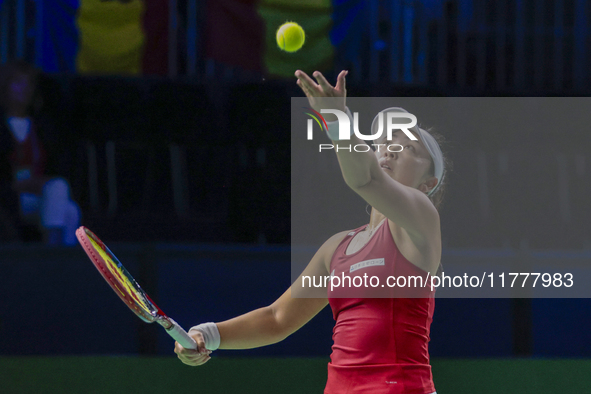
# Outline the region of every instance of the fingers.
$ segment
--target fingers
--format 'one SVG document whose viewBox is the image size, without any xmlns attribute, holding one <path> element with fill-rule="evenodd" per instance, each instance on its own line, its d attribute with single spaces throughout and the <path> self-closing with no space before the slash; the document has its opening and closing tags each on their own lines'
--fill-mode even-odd
<svg viewBox="0 0 591 394">
<path fill-rule="evenodd" d="M 340 72 L 337 78 L 337 82 L 335 88 L 336 90 L 341 91 L 345 91 L 346 89 L 346 78 L 345 78 L 348 73 L 348 71 L 346 70 L 344 70 Z"/>
<path fill-rule="evenodd" d="M 192 337 L 195 341 L 197 345 L 197 350 L 201 353 L 211 353 L 211 351 L 207 350 L 205 345 L 205 341 L 202 333 L 200 332 L 196 332 Z"/>
<path fill-rule="evenodd" d="M 205 340 L 203 335 L 200 331 L 196 330 L 192 331 L 189 331 L 189 336 L 196 342 L 197 348 L 196 348 L 198 352 L 203 353 L 211 353 L 211 351 L 207 350 L 205 344 Z"/>
<path fill-rule="evenodd" d="M 313 75 L 316 79 L 317 80 L 319 85 L 325 94 L 330 94 L 334 88 L 333 87 L 319 71 L 314 71 Z"/>
<path fill-rule="evenodd" d="M 197 366 L 205 364 L 205 363 L 211 359 L 211 356 L 207 355 L 189 356 L 181 356 L 179 355 L 178 357 L 183 364 L 191 366 Z"/>
<path fill-rule="evenodd" d="M 318 84 L 309 76 L 304 72 L 300 70 L 295 71 L 295 75 L 303 86 L 305 86 L 310 92 L 313 90 L 321 90 Z"/>
<path fill-rule="evenodd" d="M 211 351 L 206 349 L 203 343 L 200 344 L 198 340 L 198 350 L 191 349 L 187 349 L 183 347 L 176 341 L 174 351 L 181 362 L 187 365 L 194 366 L 202 365 L 203 364 L 211 359 L 210 355 Z M 193 338 L 197 341 L 198 338 Z"/>
<path fill-rule="evenodd" d="M 306 85 L 300 81 L 302 80 L 297 79 L 296 83 L 302 90 L 306 96 L 311 97 L 312 95 L 312 94 Z"/>
<path fill-rule="evenodd" d="M 343 96 L 346 89 L 346 77 L 349 71 L 344 70 L 339 73 L 335 87 L 330 84 L 321 72 L 317 71 L 313 73 L 314 79 L 315 77 L 318 83 L 317 83 L 309 76 L 304 72 L 300 70 L 296 70 L 295 75 L 298 79 L 297 83 L 308 96 Z"/>
</svg>

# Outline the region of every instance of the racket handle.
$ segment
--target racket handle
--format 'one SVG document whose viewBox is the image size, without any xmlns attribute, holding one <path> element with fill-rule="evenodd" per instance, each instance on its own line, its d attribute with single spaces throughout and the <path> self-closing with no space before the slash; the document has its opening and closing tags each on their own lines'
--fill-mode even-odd
<svg viewBox="0 0 591 394">
<path fill-rule="evenodd" d="M 169 329 L 166 329 L 167 333 L 181 345 L 185 348 L 190 349 L 197 349 L 197 345 L 193 338 L 191 338 L 185 330 L 172 319 L 168 317 L 168 319 L 172 325 Z"/>
</svg>

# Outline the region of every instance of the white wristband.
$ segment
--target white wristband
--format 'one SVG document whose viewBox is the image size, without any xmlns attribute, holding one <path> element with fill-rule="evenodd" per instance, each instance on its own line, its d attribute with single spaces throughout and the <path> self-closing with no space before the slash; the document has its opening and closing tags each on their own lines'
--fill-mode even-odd
<svg viewBox="0 0 591 394">
<path fill-rule="evenodd" d="M 196 331 L 200 332 L 203 336 L 205 341 L 205 345 L 206 349 L 213 351 L 218 349 L 220 344 L 220 334 L 216 324 L 212 322 L 208 322 L 192 327 L 189 331 L 189 336 Z"/>
<path fill-rule="evenodd" d="M 331 122 L 327 122 L 327 134 L 329 138 L 333 141 L 339 141 L 339 120 Z M 350 138 L 353 134 L 353 117 L 348 107 L 346 107 L 346 113 L 349 119 L 350 125 L 349 136 Z"/>
</svg>

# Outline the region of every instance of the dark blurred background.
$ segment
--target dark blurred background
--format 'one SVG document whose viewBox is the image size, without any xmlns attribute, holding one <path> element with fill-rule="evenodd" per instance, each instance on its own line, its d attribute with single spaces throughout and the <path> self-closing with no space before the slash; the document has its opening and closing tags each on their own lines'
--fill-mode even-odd
<svg viewBox="0 0 591 394">
<path fill-rule="evenodd" d="M 44 71 L 39 81 L 40 113 L 51 126 L 53 150 L 60 159 L 59 173 L 69 180 L 72 199 L 81 207 L 82 223 L 100 236 L 167 313 L 187 328 L 200 322 L 223 320 L 273 302 L 290 284 L 290 97 L 302 97 L 293 77 L 294 70 L 321 71 L 332 81 L 341 69 L 349 69 L 348 95 L 361 97 L 586 96 L 591 92 L 591 3 L 581 0 L 508 1 L 252 0 L 124 0 L 0 0 L 0 64 L 22 59 Z M 173 358 L 172 342 L 161 329 L 140 323 L 111 292 L 78 247 L 47 245 L 36 223 L 17 223 L 15 232 L 4 222 L 0 252 L 0 376 L 14 392 L 130 392 L 174 388 L 179 391 L 284 393 L 319 392 L 323 389 L 334 321 L 328 308 L 282 344 L 248 351 L 221 351 L 205 367 L 190 369 Z M 442 214 L 444 262 L 460 258 L 576 259 L 583 266 L 591 262 L 590 151 L 589 123 L 582 118 L 579 130 L 549 127 L 539 139 L 518 138 L 511 127 L 487 135 L 475 129 L 449 135 L 454 168 Z M 438 299 L 430 344 L 437 393 L 586 393 L 591 385 L 590 303 L 588 299 Z M 275 30 L 287 20 L 297 21 L 306 30 L 306 43 L 298 53 L 282 53 L 275 44 Z M 111 384 L 101 379 L 103 375 L 113 376 Z"/>
</svg>

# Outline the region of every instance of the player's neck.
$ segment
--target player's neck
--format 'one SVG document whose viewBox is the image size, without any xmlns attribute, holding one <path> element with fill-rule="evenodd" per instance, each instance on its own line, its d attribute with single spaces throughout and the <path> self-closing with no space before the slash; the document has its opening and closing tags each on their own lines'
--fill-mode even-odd
<svg viewBox="0 0 591 394">
<path fill-rule="evenodd" d="M 369 225 L 368 225 L 367 229 L 370 230 L 374 229 L 378 226 L 379 226 L 386 217 L 381 213 L 374 208 L 372 208 Z"/>
</svg>

